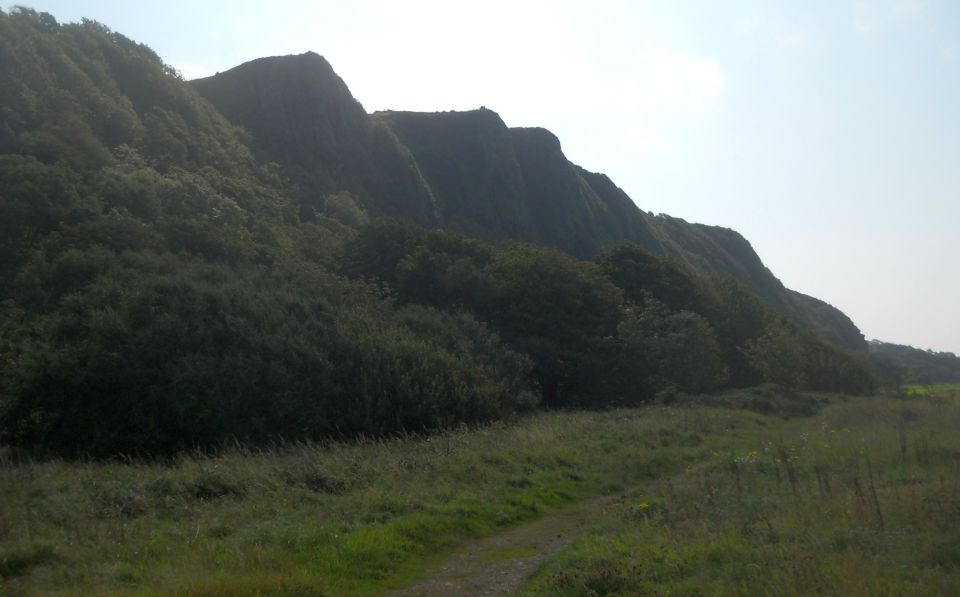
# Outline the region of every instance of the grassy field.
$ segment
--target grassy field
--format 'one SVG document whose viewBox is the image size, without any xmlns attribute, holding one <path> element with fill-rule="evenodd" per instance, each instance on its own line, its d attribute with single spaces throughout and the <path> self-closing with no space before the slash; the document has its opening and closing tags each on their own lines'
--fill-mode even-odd
<svg viewBox="0 0 960 597">
<path fill-rule="evenodd" d="M 543 568 L 527 588 L 528 595 L 625 595 L 648 594 L 699 595 L 785 594 L 790 595 L 960 595 L 960 427 L 960 390 L 942 386 L 914 398 L 854 400 L 829 406 L 815 417 L 774 424 L 732 449 L 718 451 L 678 473 L 639 486 L 621 503 L 619 510 Z"/>
<path fill-rule="evenodd" d="M 539 571 L 526 590 L 531 594 L 634 594 L 645 591 L 742 593 L 749 587 L 776 593 L 959 593 L 960 585 L 960 401 L 955 394 L 892 399 L 788 398 L 765 390 L 690 400 L 688 404 L 596 413 L 544 413 L 523 420 L 423 438 L 412 437 L 347 444 L 285 446 L 263 451 L 233 450 L 216 457 L 184 457 L 174 463 L 22 463 L 7 457 L 0 464 L 0 594 L 365 595 L 405 584 L 452 547 L 537 517 L 573 500 L 602 493 L 623 496 L 613 514 L 598 518 L 594 529 Z M 827 402 L 818 413 L 811 404 Z"/>
<path fill-rule="evenodd" d="M 960 395 L 960 384 L 940 384 L 936 385 L 916 385 L 904 386 L 902 389 L 905 395 L 910 396 L 918 396 L 939 395 L 943 396 L 953 394 Z"/>
</svg>

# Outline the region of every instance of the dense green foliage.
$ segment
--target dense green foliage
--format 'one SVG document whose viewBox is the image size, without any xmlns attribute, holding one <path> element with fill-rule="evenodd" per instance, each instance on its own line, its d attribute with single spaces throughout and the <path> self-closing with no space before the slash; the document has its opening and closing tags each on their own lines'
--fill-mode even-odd
<svg viewBox="0 0 960 597">
<path fill-rule="evenodd" d="M 733 230 L 644 213 L 627 194 L 604 175 L 587 171 L 568 161 L 555 135 L 542 128 L 509 128 L 495 112 L 485 108 L 463 112 L 414 113 L 390 111 L 367 115 L 323 57 L 311 53 L 258 59 L 216 75 L 190 83 L 225 116 L 248 130 L 257 155 L 280 164 L 295 183 L 292 197 L 304 215 L 309 216 L 327 194 L 350 191 L 372 215 L 405 218 L 426 226 L 437 226 L 492 243 L 521 242 L 553 247 L 583 259 L 592 259 L 610 245 L 629 241 L 660 255 L 672 255 L 700 271 L 735 277 L 770 307 L 843 347 L 860 353 L 867 349 L 862 334 L 848 317 L 825 302 L 788 290 L 764 265 L 747 240 Z"/>
<path fill-rule="evenodd" d="M 214 445 L 230 437 L 260 444 L 285 438 L 311 438 L 439 427 L 505 416 L 524 394 L 525 359 L 500 346 L 482 325 L 466 316 L 452 317 L 427 308 L 397 310 L 371 296 L 365 288 L 341 283 L 318 271 L 216 267 L 180 256 L 125 252 L 117 256 L 102 249 L 95 252 L 68 252 L 36 276 L 62 283 L 61 270 L 80 271 L 90 281 L 56 299 L 38 295 L 35 304 L 57 303 L 34 317 L 27 338 L 16 346 L 17 354 L 5 381 L 13 399 L 4 414 L 9 442 L 70 453 L 109 454 L 119 451 L 148 453 Z"/>
<path fill-rule="evenodd" d="M 282 167 L 257 161 L 246 137 L 151 51 L 91 21 L 66 26 L 24 8 L 0 14 L 0 109 L 4 113 L 0 165 L 0 443 L 66 455 L 167 454 L 194 447 L 211 448 L 233 439 L 259 444 L 286 439 L 340 437 L 431 429 L 510 416 L 542 402 L 549 407 L 606 407 L 766 381 L 797 387 L 863 393 L 873 384 L 856 358 L 784 318 L 735 279 L 700 273 L 684 263 L 629 244 L 611 248 L 591 262 L 530 243 L 493 246 L 467 236 L 369 216 L 364 190 L 332 192 L 307 200 Z"/>
<path fill-rule="evenodd" d="M 0 436 L 7 443 L 68 454 L 167 453 L 195 446 L 214 446 L 232 437 L 259 443 L 286 438 L 311 438 L 434 428 L 504 416 L 537 403 L 527 388 L 528 360 L 504 347 L 482 325 L 466 315 L 394 307 L 373 287 L 343 281 L 327 271 L 344 239 L 367 217 L 348 195 L 331 195 L 309 223 L 300 223 L 280 177 L 252 161 L 237 132 L 148 50 L 94 23 L 58 26 L 46 16 L 19 9 L 0 16 L 6 43 L 35 48 L 33 52 L 6 46 L 2 73 L 10 79 L 4 89 L 23 88 L 32 82 L 12 79 L 20 73 L 44 74 L 42 93 L 17 96 L 31 105 L 6 104 L 6 110 L 34 117 L 8 121 L 16 134 L 0 161 L 2 239 L 2 374 L 0 378 Z M 179 116 L 141 134 L 138 125 L 118 132 L 90 126 L 89 104 L 128 104 L 131 121 L 151 122 L 163 105 Z M 52 127 L 50 135 L 69 135 L 47 145 L 69 149 L 79 135 L 84 145 L 103 149 L 81 153 L 42 151 L 27 142 L 54 123 L 54 112 L 79 128 Z"/>
<path fill-rule="evenodd" d="M 494 247 L 444 231 L 429 231 L 404 222 L 384 221 L 360 228 L 358 235 L 346 244 L 342 272 L 354 278 L 375 280 L 395 291 L 398 302 L 429 305 L 442 309 L 467 310 L 490 324 L 510 346 L 534 359 L 534 377 L 547 405 L 603 406 L 644 402 L 665 391 L 703 392 L 724 387 L 771 381 L 790 387 L 863 393 L 873 389 L 873 381 L 858 358 L 784 319 L 733 278 L 704 275 L 671 258 L 655 255 L 635 245 L 618 245 L 602 253 L 594 263 L 580 261 L 550 249 L 520 244 Z"/>
</svg>

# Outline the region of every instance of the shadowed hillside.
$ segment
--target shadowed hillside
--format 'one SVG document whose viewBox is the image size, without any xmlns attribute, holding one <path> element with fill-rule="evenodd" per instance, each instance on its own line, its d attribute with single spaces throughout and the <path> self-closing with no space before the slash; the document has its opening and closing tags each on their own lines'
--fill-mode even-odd
<svg viewBox="0 0 960 597">
<path fill-rule="evenodd" d="M 558 140 L 544 129 L 510 129 L 490 110 L 437 114 L 384 113 L 369 117 L 325 61 L 315 54 L 259 60 L 191 86 L 149 49 L 93 21 L 61 25 L 49 15 L 17 7 L 0 15 L 0 376 L 0 445 L 38 456 L 168 455 L 236 440 L 255 445 L 288 440 L 419 432 L 516 416 L 537 406 L 603 408 L 768 382 L 798 389 L 867 393 L 875 384 L 862 359 L 822 339 L 796 314 L 789 320 L 790 297 L 738 234 L 643 213 L 605 177 L 585 172 L 565 159 Z"/>
<path fill-rule="evenodd" d="M 879 371 L 888 376 L 893 374 L 901 381 L 914 384 L 943 384 L 960 383 L 960 359 L 954 353 L 918 349 L 913 347 L 871 340 L 869 344 L 870 357 Z"/>
<path fill-rule="evenodd" d="M 350 191 L 375 213 L 408 217 L 424 225 L 436 222 L 431 192 L 419 174 L 416 164 L 396 141 L 391 131 L 368 116 L 324 58 L 314 53 L 300 55 L 258 59 L 216 76 L 191 82 L 195 89 L 205 96 L 228 118 L 246 128 L 256 140 L 262 158 L 282 164 L 288 175 L 300 186 L 295 196 L 306 208 L 320 210 L 326 195 L 340 191 Z"/>
<path fill-rule="evenodd" d="M 658 253 L 678 256 L 702 271 L 732 275 L 748 285 L 772 307 L 839 344 L 859 352 L 867 350 L 862 335 L 850 319 L 829 305 L 787 290 L 767 268 L 742 236 L 732 230 L 689 223 L 676 218 L 647 215 L 605 175 L 588 172 L 566 160 L 557 137 L 543 128 L 508 128 L 496 113 L 485 108 L 466 112 L 417 113 L 385 111 L 368 116 L 327 62 L 314 53 L 300 55 L 260 59 L 191 84 L 229 118 L 251 132 L 262 158 L 282 164 L 300 186 L 299 201 L 312 208 L 321 206 L 324 195 L 343 190 L 353 193 L 371 212 L 406 217 L 422 224 L 443 227 L 493 242 L 517 240 L 555 247 L 581 258 L 592 258 L 604 248 L 627 240 Z"/>
</svg>

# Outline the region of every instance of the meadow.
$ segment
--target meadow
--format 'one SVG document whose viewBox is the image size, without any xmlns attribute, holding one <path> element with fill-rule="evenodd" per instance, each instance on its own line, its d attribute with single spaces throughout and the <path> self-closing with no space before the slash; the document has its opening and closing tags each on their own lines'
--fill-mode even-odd
<svg viewBox="0 0 960 597">
<path fill-rule="evenodd" d="M 907 398 L 858 399 L 831 404 L 815 416 L 778 423 L 687 467 L 683 472 L 636 486 L 615 513 L 542 569 L 525 590 L 527 595 L 634 595 L 638 594 L 715 595 L 773 594 L 778 595 L 960 595 L 960 439 L 955 432 L 960 421 L 960 388 L 946 386 L 907 392 Z"/>
<path fill-rule="evenodd" d="M 960 384 L 939 384 L 935 385 L 910 385 L 902 387 L 902 391 L 905 396 L 948 396 L 952 394 L 956 394 L 960 395 Z"/>
<path fill-rule="evenodd" d="M 955 389 L 899 398 L 846 398 L 824 395 L 782 394 L 769 387 L 705 397 L 678 397 L 674 404 L 598 412 L 545 412 L 518 420 L 436 434 L 341 443 L 280 445 L 255 452 L 236 445 L 217 455 L 190 454 L 168 462 L 28 462 L 6 452 L 0 465 L 0 594 L 137 595 L 373 595 L 414 581 L 451 549 L 558 510 L 570 502 L 597 495 L 612 495 L 614 505 L 599 512 L 589 531 L 538 570 L 522 592 L 533 595 L 757 593 L 794 594 L 957 594 L 960 590 L 960 443 L 960 397 Z"/>
</svg>

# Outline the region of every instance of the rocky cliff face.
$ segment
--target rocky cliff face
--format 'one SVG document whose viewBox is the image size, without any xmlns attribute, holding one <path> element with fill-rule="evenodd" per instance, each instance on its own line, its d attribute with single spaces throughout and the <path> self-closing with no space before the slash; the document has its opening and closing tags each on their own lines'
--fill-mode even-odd
<svg viewBox="0 0 960 597">
<path fill-rule="evenodd" d="M 297 198 L 305 207 L 320 208 L 327 194 L 344 190 L 354 193 L 373 213 L 409 217 L 422 224 L 434 224 L 436 220 L 432 198 L 413 161 L 398 144 L 392 132 L 367 114 L 324 58 L 314 53 L 300 55 L 258 59 L 212 77 L 191 81 L 192 85 L 230 120 L 243 126 L 253 138 L 262 159 L 280 163 L 298 186 Z"/>
<path fill-rule="evenodd" d="M 787 289 L 764 265 L 747 240 L 733 230 L 694 224 L 673 217 L 648 215 L 605 175 L 586 171 L 567 160 L 555 135 L 542 128 L 508 128 L 496 113 L 486 109 L 464 112 L 420 113 L 387 111 L 368 115 L 322 56 L 311 54 L 260 59 L 191 84 L 224 115 L 247 130 L 262 158 L 280 163 L 299 186 L 298 198 L 305 207 L 319 207 L 327 194 L 343 190 L 351 192 L 373 213 L 408 218 L 425 225 L 447 228 L 490 241 L 526 241 L 558 248 L 581 258 L 591 258 L 607 246 L 629 240 L 657 253 L 678 256 L 700 270 L 730 275 L 740 279 L 770 305 L 835 342 L 861 352 L 866 348 L 862 334 L 845 314 L 822 302 Z"/>
</svg>

